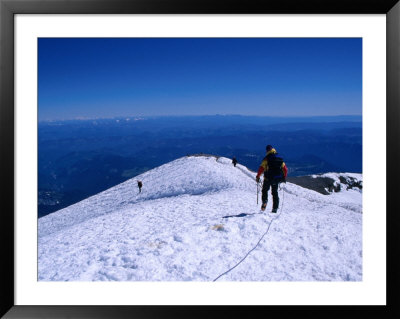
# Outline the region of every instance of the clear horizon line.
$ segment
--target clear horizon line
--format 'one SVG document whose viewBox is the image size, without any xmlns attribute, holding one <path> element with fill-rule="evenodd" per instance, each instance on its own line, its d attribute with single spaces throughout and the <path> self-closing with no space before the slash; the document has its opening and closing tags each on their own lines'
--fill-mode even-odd
<svg viewBox="0 0 400 319">
<path fill-rule="evenodd" d="M 284 115 L 280 116 L 268 115 L 257 115 L 231 114 L 220 114 L 204 114 L 200 115 L 182 114 L 160 115 L 124 115 L 105 117 L 88 117 L 80 116 L 71 118 L 45 119 L 38 120 L 38 122 L 49 122 L 72 121 L 76 121 L 105 120 L 109 120 L 132 119 L 136 119 L 157 118 L 164 117 L 162 118 L 173 117 L 200 117 L 231 116 L 246 117 L 269 118 L 315 118 L 319 117 L 322 118 L 345 117 L 362 117 L 362 114 L 349 114 L 327 115 Z"/>
</svg>

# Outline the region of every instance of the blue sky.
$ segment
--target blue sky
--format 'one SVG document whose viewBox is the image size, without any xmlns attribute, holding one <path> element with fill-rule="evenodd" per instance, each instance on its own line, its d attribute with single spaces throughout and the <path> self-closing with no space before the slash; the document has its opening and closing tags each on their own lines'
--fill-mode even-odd
<svg viewBox="0 0 400 319">
<path fill-rule="evenodd" d="M 38 43 L 38 98 L 39 120 L 132 116 L 229 114 L 277 116 L 362 115 L 362 38 L 184 38 L 39 38 Z"/>
</svg>

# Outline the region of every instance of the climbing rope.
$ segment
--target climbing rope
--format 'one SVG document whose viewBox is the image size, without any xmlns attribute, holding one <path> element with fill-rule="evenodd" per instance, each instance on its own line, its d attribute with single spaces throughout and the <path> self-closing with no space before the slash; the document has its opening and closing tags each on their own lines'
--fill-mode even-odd
<svg viewBox="0 0 400 319">
<path fill-rule="evenodd" d="M 282 189 L 282 183 L 280 183 L 279 186 L 279 190 L 282 190 L 283 188 L 282 196 L 282 202 L 281 207 L 279 211 L 280 212 L 278 217 L 279 217 L 282 211 L 284 202 L 284 192 L 285 194 L 283 187 Z"/>
<path fill-rule="evenodd" d="M 217 281 L 219 278 L 227 274 L 234 269 L 239 265 L 249 256 L 251 252 L 255 250 L 264 237 L 268 234 L 270 227 L 273 221 L 279 218 L 282 212 L 283 205 L 284 201 L 284 188 L 283 190 L 282 199 L 282 203 L 278 216 L 273 218 L 269 224 L 267 230 L 266 230 L 258 241 L 256 245 L 250 250 L 247 253 L 238 263 L 231 268 L 229 269 L 225 272 L 221 274 L 213 280 L 213 282 Z M 280 184 L 280 190 L 282 189 Z"/>
</svg>

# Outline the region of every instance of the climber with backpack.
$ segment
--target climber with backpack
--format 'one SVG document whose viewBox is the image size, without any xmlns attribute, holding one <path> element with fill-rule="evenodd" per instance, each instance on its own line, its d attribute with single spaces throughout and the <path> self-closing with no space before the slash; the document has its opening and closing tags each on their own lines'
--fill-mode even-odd
<svg viewBox="0 0 400 319">
<path fill-rule="evenodd" d="M 268 200 L 268 192 L 270 188 L 272 193 L 273 201 L 273 206 L 272 213 L 276 213 L 279 206 L 278 185 L 283 182 L 286 183 L 286 177 L 288 171 L 286 165 L 283 160 L 283 158 L 279 156 L 277 152 L 271 145 L 266 145 L 266 155 L 263 160 L 258 170 L 256 178 L 256 182 L 259 183 L 261 174 L 265 173 L 264 174 L 264 179 L 262 189 L 262 204 L 261 209 L 263 212 L 266 208 Z"/>
</svg>

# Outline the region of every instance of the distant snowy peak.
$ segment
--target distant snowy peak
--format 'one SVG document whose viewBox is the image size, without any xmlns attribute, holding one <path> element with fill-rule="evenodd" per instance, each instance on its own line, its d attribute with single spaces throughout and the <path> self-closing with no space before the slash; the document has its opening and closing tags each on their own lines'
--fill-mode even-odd
<svg viewBox="0 0 400 319">
<path fill-rule="evenodd" d="M 305 176 L 293 177 L 288 177 L 288 181 L 302 187 L 310 189 L 325 195 L 329 195 L 330 194 L 348 190 L 353 190 L 357 191 L 362 192 L 362 174 L 354 173 L 332 173 L 317 174 Z"/>
</svg>

